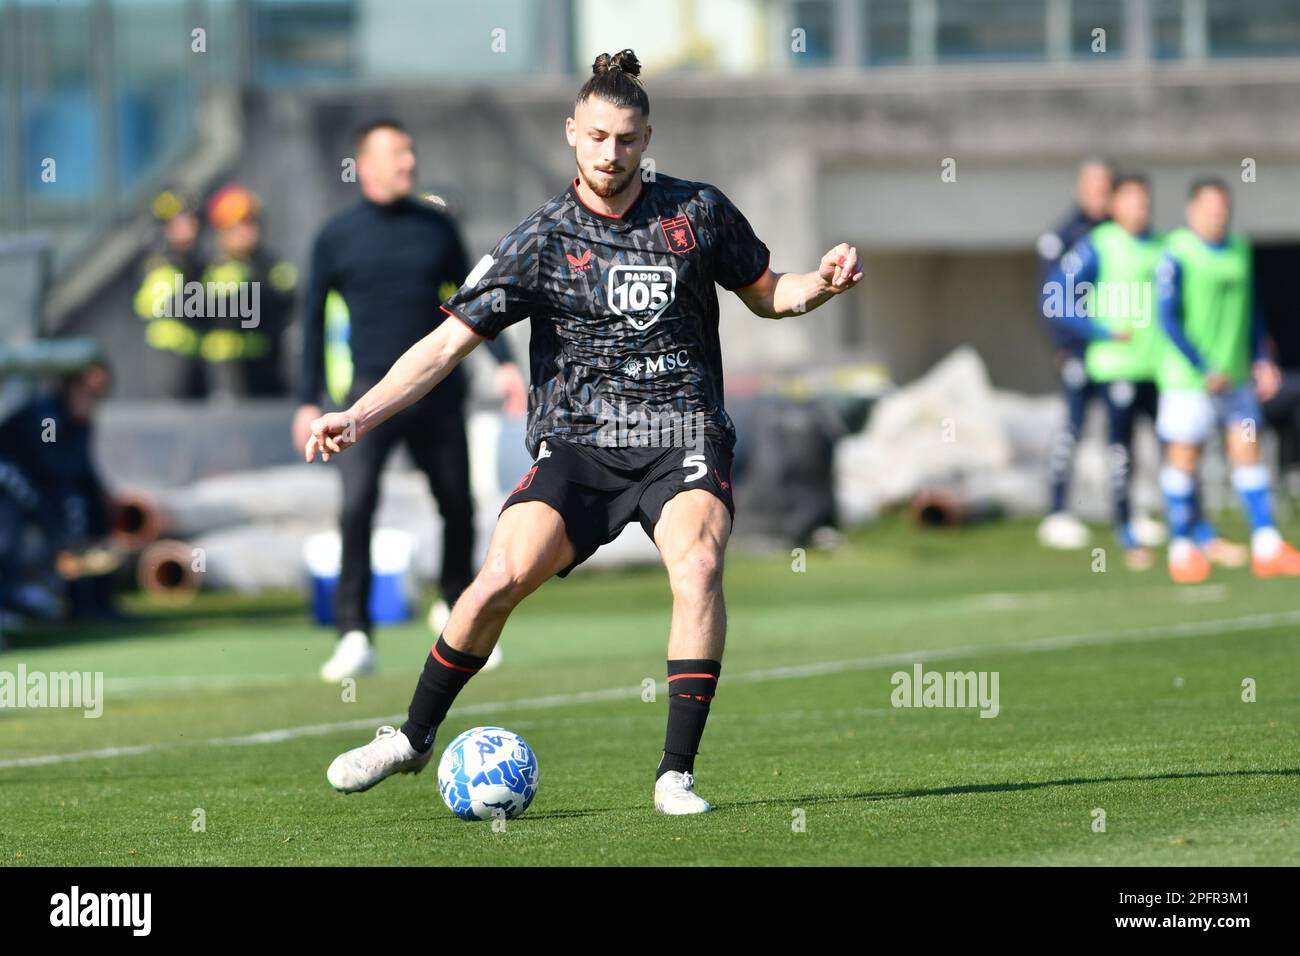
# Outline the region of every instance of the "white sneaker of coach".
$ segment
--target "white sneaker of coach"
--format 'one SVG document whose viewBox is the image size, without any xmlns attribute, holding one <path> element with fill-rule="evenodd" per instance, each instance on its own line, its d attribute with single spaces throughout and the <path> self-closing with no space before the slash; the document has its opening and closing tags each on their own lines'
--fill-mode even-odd
<svg viewBox="0 0 1300 956">
<path fill-rule="evenodd" d="M 666 771 L 657 781 L 655 787 L 655 807 L 657 811 L 671 815 L 682 815 L 702 813 L 712 810 L 712 806 L 694 792 L 694 778 L 691 772 Z"/>
<path fill-rule="evenodd" d="M 345 678 L 366 675 L 374 672 L 377 664 L 377 655 L 365 632 L 357 630 L 346 633 L 339 641 L 331 658 L 321 667 L 320 676 L 327 682 L 334 683 Z"/>
<path fill-rule="evenodd" d="M 430 631 L 436 636 L 440 636 L 445 629 L 449 621 L 451 612 L 448 604 L 444 599 L 439 599 L 431 606 L 427 621 Z"/>
<path fill-rule="evenodd" d="M 435 637 L 441 636 L 450 619 L 450 608 L 445 600 L 440 599 L 431 606 L 427 622 L 431 632 Z M 493 649 L 480 672 L 490 671 L 500 667 L 503 659 L 499 642 Z"/>
<path fill-rule="evenodd" d="M 365 745 L 345 752 L 334 759 L 327 771 L 327 780 L 336 790 L 347 792 L 361 792 L 367 790 L 394 773 L 419 773 L 431 760 L 434 748 L 423 754 L 416 751 L 402 732 L 394 727 L 385 725 L 379 728 L 374 739 Z"/>
</svg>

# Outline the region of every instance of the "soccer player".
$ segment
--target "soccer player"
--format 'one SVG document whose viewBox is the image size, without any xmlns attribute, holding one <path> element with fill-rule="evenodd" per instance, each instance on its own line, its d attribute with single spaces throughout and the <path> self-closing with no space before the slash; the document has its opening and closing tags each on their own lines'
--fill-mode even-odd
<svg viewBox="0 0 1300 956">
<path fill-rule="evenodd" d="M 310 286 L 304 318 L 304 368 L 299 395 L 301 403 L 293 423 L 295 445 L 305 446 L 311 422 L 320 417 L 325 378 L 325 307 L 331 289 L 343 297 L 349 316 L 353 381 L 349 401 L 357 400 L 382 378 L 392 364 L 435 326 L 439 302 L 463 280 L 469 268 L 455 224 L 445 213 L 412 195 L 416 160 L 410 136 L 398 121 L 386 117 L 364 124 L 354 138 L 361 199 L 324 225 L 313 247 Z M 376 665 L 369 608 L 371 585 L 370 541 L 384 463 L 396 445 L 403 442 L 427 479 L 444 522 L 440 575 L 441 601 L 434 605 L 433 616 L 453 604 L 472 579 L 474 516 L 464 411 L 468 385 L 462 370 L 453 369 L 441 387 L 380 426 L 358 452 L 340 461 L 343 489 L 341 565 L 334 613 L 340 637 L 333 654 L 321 669 L 322 679 L 332 682 L 373 671 Z M 526 386 L 504 340 L 489 349 L 500 364 L 498 388 L 515 397 L 519 414 L 524 410 Z"/>
<path fill-rule="evenodd" d="M 1044 546 L 1068 549 L 1085 547 L 1089 536 L 1088 529 L 1069 511 L 1066 500 L 1074 459 L 1074 451 L 1081 433 L 1088 405 L 1096 393 L 1096 386 L 1088 378 L 1083 355 L 1088 342 L 1069 328 L 1050 322 L 1048 326 L 1053 345 L 1067 411 L 1066 423 L 1057 434 L 1049 459 L 1051 487 L 1049 513 L 1039 525 L 1038 539 Z M 1075 189 L 1076 209 L 1054 229 L 1040 236 L 1037 243 L 1040 296 L 1045 281 L 1059 265 L 1062 257 L 1108 216 L 1114 176 L 1111 163 L 1095 158 L 1084 161 L 1078 170 Z"/>
<path fill-rule="evenodd" d="M 1154 419 L 1156 412 L 1155 374 L 1160 342 L 1151 307 L 1156 268 L 1162 251 L 1161 239 L 1150 228 L 1151 196 L 1148 182 L 1138 175 L 1117 176 L 1111 197 L 1111 220 L 1095 226 L 1061 261 L 1044 287 L 1044 314 L 1068 337 L 1086 343 L 1083 357 L 1087 378 L 1104 402 L 1108 420 L 1107 459 L 1113 496 L 1116 533 L 1129 569 L 1146 570 L 1153 562 L 1151 552 L 1140 543 L 1132 527 L 1129 496 L 1134 420 L 1139 411 Z M 1082 288 L 1086 296 L 1076 301 L 1074 291 Z"/>
<path fill-rule="evenodd" d="M 641 173 L 641 157 L 650 140 L 649 103 L 632 50 L 598 57 L 565 125 L 579 173 L 566 189 L 532 213 L 481 260 L 445 308 L 454 317 L 403 355 L 381 382 L 348 409 L 313 421 L 305 457 L 338 453 L 435 386 L 475 347 L 517 321 L 531 319 L 531 388 L 527 444 L 536 459 L 502 507 L 485 562 L 429 654 L 402 728 L 381 727 L 374 741 L 336 757 L 326 776 L 339 791 L 363 791 L 396 772 L 419 772 L 431 759 L 436 732 L 458 692 L 484 664 L 513 608 L 553 575 L 565 576 L 635 519 L 658 546 L 674 597 L 666 660 L 670 694 L 664 750 L 655 774 L 654 806 L 668 814 L 692 814 L 711 809 L 694 790 L 694 763 L 720 673 L 726 626 L 722 579 L 724 553 L 733 521 L 731 469 L 735 428 L 724 408 L 715 283 L 735 292 L 753 313 L 771 320 L 801 314 L 854 287 L 862 278 L 856 249 L 842 243 L 825 254 L 814 272 L 773 273 L 767 249 L 735 206 L 713 185 Z M 659 437 L 659 447 L 637 445 L 633 437 Z"/>
<path fill-rule="evenodd" d="M 1300 553 L 1283 541 L 1274 523 L 1270 482 L 1254 433 L 1261 423 L 1260 399 L 1267 401 L 1277 390 L 1281 375 L 1267 354 L 1264 328 L 1253 299 L 1253 269 L 1249 244 L 1243 235 L 1229 232 L 1230 200 L 1227 184 L 1213 178 L 1193 182 L 1186 209 L 1187 226 L 1168 235 L 1165 254 L 1158 268 L 1157 308 L 1166 337 L 1158 366 L 1159 407 L 1156 431 L 1168 445 L 1161 480 L 1170 526 L 1169 571 L 1174 582 L 1195 583 L 1208 579 L 1211 562 L 1192 537 L 1197 513 L 1194 494 L 1201 447 L 1216 424 L 1222 428 L 1233 481 L 1252 531 L 1250 546 L 1252 571 L 1257 577 L 1300 576 Z"/>
</svg>

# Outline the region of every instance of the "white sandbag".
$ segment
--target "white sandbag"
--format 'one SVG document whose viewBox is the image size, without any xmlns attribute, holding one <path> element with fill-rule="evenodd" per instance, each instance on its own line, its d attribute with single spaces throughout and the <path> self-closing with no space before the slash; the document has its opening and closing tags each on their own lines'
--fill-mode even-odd
<svg viewBox="0 0 1300 956">
<path fill-rule="evenodd" d="M 883 509 L 908 501 L 921 487 L 952 483 L 973 472 L 1010 467 L 1013 449 L 1005 434 L 983 362 L 973 348 L 962 346 L 951 353 L 921 378 L 878 400 L 863 434 L 846 437 L 836 449 L 835 474 L 837 505 L 845 524 L 853 525 Z"/>
</svg>

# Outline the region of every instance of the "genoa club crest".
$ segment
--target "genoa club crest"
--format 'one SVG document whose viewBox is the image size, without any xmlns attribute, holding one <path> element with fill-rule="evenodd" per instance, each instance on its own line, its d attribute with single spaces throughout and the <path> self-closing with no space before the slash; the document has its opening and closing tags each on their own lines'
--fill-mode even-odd
<svg viewBox="0 0 1300 956">
<path fill-rule="evenodd" d="M 696 245 L 695 237 L 687 216 L 683 214 L 671 219 L 661 219 L 660 222 L 669 250 L 676 253 L 684 253 L 694 249 Z"/>
</svg>

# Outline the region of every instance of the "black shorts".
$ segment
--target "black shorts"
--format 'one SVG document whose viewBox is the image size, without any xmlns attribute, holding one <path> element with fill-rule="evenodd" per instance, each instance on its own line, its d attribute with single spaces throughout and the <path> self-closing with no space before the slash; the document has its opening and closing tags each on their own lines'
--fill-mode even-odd
<svg viewBox="0 0 1300 956">
<path fill-rule="evenodd" d="M 537 459 L 508 496 L 500 511 L 523 501 L 544 501 L 560 514 L 575 552 L 575 560 L 557 574 L 562 578 L 597 551 L 599 547 L 616 539 L 633 517 L 637 519 L 653 542 L 654 528 L 665 504 L 678 493 L 700 487 L 722 500 L 734 522 L 732 487 L 733 446 L 728 441 L 707 436 L 702 445 L 669 448 L 641 447 L 618 448 L 581 444 L 550 437 L 541 443 Z"/>
</svg>

